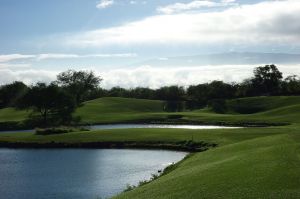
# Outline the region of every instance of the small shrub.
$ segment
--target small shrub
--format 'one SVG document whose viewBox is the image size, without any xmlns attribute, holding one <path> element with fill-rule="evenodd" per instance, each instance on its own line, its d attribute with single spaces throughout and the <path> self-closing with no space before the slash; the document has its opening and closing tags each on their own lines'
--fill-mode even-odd
<svg viewBox="0 0 300 199">
<path fill-rule="evenodd" d="M 168 115 L 167 118 L 170 119 L 180 119 L 184 116 L 182 115 L 174 114 L 176 115 Z"/>
<path fill-rule="evenodd" d="M 160 175 L 156 174 L 151 174 L 151 178 L 150 181 L 152 181 L 158 178 Z"/>
<path fill-rule="evenodd" d="M 150 182 L 146 180 L 141 180 L 143 181 L 139 181 L 138 186 L 141 186 L 146 184 Z"/>
<path fill-rule="evenodd" d="M 123 192 L 127 192 L 133 190 L 135 187 L 136 189 L 136 186 L 128 184 L 127 183 L 126 188 Z"/>
<path fill-rule="evenodd" d="M 78 128 L 70 127 L 54 127 L 50 128 L 46 128 L 44 129 L 38 128 L 35 130 L 35 134 L 38 135 L 49 135 L 58 134 L 62 134 L 79 131 L 88 131 L 88 129 L 83 127 Z"/>
</svg>

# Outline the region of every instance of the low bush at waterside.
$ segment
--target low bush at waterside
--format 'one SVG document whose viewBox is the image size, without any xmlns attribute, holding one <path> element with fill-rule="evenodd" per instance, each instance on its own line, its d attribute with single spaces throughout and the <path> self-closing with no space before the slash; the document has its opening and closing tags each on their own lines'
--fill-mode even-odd
<svg viewBox="0 0 300 199">
<path fill-rule="evenodd" d="M 89 129 L 84 127 L 53 127 L 51 128 L 38 128 L 35 130 L 35 134 L 38 135 L 48 135 L 59 134 L 63 134 L 73 132 L 85 131 L 89 131 Z"/>
</svg>

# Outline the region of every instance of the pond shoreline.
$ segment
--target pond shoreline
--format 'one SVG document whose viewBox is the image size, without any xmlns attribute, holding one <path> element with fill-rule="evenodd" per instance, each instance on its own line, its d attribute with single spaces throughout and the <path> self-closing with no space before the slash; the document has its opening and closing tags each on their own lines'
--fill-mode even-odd
<svg viewBox="0 0 300 199">
<path fill-rule="evenodd" d="M 121 150 L 108 149 L 90 150 L 79 149 L 61 150 L 50 150 L 4 149 L 0 149 L 0 156 L 3 162 L 0 173 L 4 183 L 0 184 L 0 189 L 3 196 L 8 199 L 24 198 L 45 198 L 49 199 L 54 198 L 74 198 L 78 199 L 83 198 L 111 198 L 123 192 L 127 183 L 136 186 L 142 182 L 149 181 L 153 175 L 158 176 L 170 165 L 174 165 L 186 157 L 189 154 L 185 152 L 174 152 L 163 150 L 129 150 L 125 149 Z M 82 182 L 85 182 L 83 186 Z"/>
<path fill-rule="evenodd" d="M 138 121 L 118 122 L 96 123 L 98 122 L 92 123 L 81 123 L 77 125 L 72 125 L 75 127 L 85 126 L 102 125 L 119 125 L 124 124 L 141 125 L 199 125 L 208 126 L 212 125 L 228 127 L 264 127 L 281 126 L 285 126 L 291 124 L 289 123 L 285 123 L 257 122 L 248 121 L 243 122 L 239 122 L 217 121 L 208 122 L 200 121 L 196 121 L 179 119 L 177 120 L 150 120 L 144 121 L 146 120 Z M 0 122 L 0 134 L 1 132 L 10 131 L 17 131 L 22 130 L 27 131 L 34 130 L 35 126 L 27 126 L 27 125 L 23 123 L 13 122 Z"/>
<path fill-rule="evenodd" d="M 217 146 L 217 144 L 213 143 L 187 141 L 185 141 L 171 143 L 159 142 L 86 142 L 78 143 L 56 142 L 12 142 L 0 141 L 0 148 L 4 148 L 27 149 L 69 149 L 81 148 L 92 149 L 157 149 L 174 151 L 195 152 L 200 152 L 208 150 L 209 148 L 213 148 Z"/>
</svg>

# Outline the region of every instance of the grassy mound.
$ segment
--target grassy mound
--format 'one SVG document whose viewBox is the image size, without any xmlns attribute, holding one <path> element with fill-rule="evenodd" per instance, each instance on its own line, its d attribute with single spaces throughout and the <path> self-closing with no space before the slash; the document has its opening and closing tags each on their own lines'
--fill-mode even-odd
<svg viewBox="0 0 300 199">
<path fill-rule="evenodd" d="M 25 111 L 17 110 L 13 108 L 2 108 L 4 109 L 0 109 L 0 122 L 16 122 L 21 121 L 28 117 L 30 113 L 29 111 Z"/>
<path fill-rule="evenodd" d="M 280 108 L 297 104 L 300 105 L 300 97 L 298 96 L 275 96 L 271 97 L 258 97 L 244 98 L 231 100 L 227 101 L 227 105 L 228 109 L 229 112 L 245 114 L 248 114 L 261 112 L 268 111 L 273 109 Z"/>
<path fill-rule="evenodd" d="M 264 124 L 287 123 L 300 123 L 300 97 L 296 96 L 276 96 L 274 97 L 257 97 L 237 99 L 227 101 L 228 111 L 224 114 L 218 114 L 206 109 L 193 111 L 176 113 L 164 112 L 163 110 L 164 102 L 157 100 L 151 100 L 111 97 L 101 98 L 85 102 L 82 106 L 77 109 L 74 115 L 78 116 L 82 119 L 82 123 L 89 124 L 138 122 L 159 121 L 173 120 L 177 122 L 179 121 L 212 124 L 223 124 L 242 125 L 256 123 Z M 6 108 L 4 109 L 0 109 L 0 122 L 18 122 L 23 121 L 28 117 L 29 112 L 16 110 L 11 108 Z"/>
<path fill-rule="evenodd" d="M 163 112 L 163 101 L 155 100 L 149 100 L 128 98 L 110 97 L 101 98 L 86 102 L 76 111 L 75 115 L 81 117 L 84 123 L 102 123 L 119 122 L 123 122 L 137 120 L 141 120 L 155 118 L 153 113 L 158 112 Z"/>
<path fill-rule="evenodd" d="M 164 116 L 153 114 L 155 113 L 163 111 L 163 101 L 126 98 L 110 97 L 105 97 L 85 102 L 82 106 L 77 109 L 74 115 L 82 118 L 82 123 L 112 123 L 144 120 L 160 118 Z M 5 108 L 0 110 L 0 122 L 21 122 L 27 119 L 30 113 L 29 111 L 23 111 L 17 110 L 13 108 Z"/>
<path fill-rule="evenodd" d="M 196 143 L 213 143 L 219 146 L 200 153 L 195 153 L 190 157 L 183 161 L 172 171 L 149 183 L 130 191 L 120 194 L 115 198 L 173 198 L 177 199 L 192 198 L 300 198 L 300 97 L 257 97 L 233 100 L 228 102 L 230 110 L 227 114 L 218 114 L 205 110 L 179 113 L 183 120 L 191 121 L 236 123 L 241 122 L 287 122 L 293 124 L 286 126 L 259 128 L 226 129 L 204 130 L 170 129 L 126 129 L 104 130 L 85 132 L 72 132 L 45 136 L 32 133 L 0 133 L 0 147 L 27 147 L 33 145 L 39 147 L 64 147 L 71 146 L 80 147 L 84 146 L 93 147 L 128 147 L 137 148 L 144 147 L 177 149 L 179 143 L 188 143 L 189 139 Z M 162 112 L 162 102 L 158 101 L 115 98 L 103 98 L 87 102 L 77 110 L 76 114 L 82 116 L 83 120 L 89 122 L 119 122 L 153 118 L 163 118 L 173 114 Z M 241 106 L 254 108 L 258 107 L 256 113 L 246 114 L 239 110 Z"/>
</svg>

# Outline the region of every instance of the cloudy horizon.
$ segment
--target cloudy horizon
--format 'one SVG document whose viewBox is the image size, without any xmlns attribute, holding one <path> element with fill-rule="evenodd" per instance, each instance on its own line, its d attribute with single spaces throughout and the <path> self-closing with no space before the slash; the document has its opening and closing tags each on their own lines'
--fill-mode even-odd
<svg viewBox="0 0 300 199">
<path fill-rule="evenodd" d="M 225 63 L 216 65 L 204 63 L 198 60 L 192 60 L 185 58 L 190 56 L 238 52 L 273 53 L 275 59 L 278 54 L 300 54 L 300 1 L 293 0 L 163 0 L 146 1 L 142 0 L 95 0 L 61 1 L 57 0 L 42 2 L 31 0 L 24 2 L 13 0 L 0 3 L 0 10 L 1 14 L 0 25 L 2 30 L 0 40 L 0 85 L 18 80 L 30 84 L 39 81 L 48 82 L 54 80 L 57 74 L 68 69 L 83 70 L 93 70 L 104 79 L 102 86 L 107 89 L 116 86 L 128 88 L 139 86 L 155 88 L 160 86 L 177 84 L 182 86 L 217 80 L 222 80 L 228 82 L 237 82 L 251 76 L 253 68 L 260 65 L 274 63 L 287 75 L 291 74 L 300 75 L 299 62 L 291 63 L 282 62 L 277 58 L 278 64 L 263 58 L 259 59 L 256 64 L 251 63 L 246 58 L 244 62 L 235 63 L 234 56 Z M 180 65 L 175 65 L 168 61 L 170 57 L 178 57 L 186 60 Z M 163 66 L 148 60 L 159 60 L 168 63 Z"/>
</svg>

